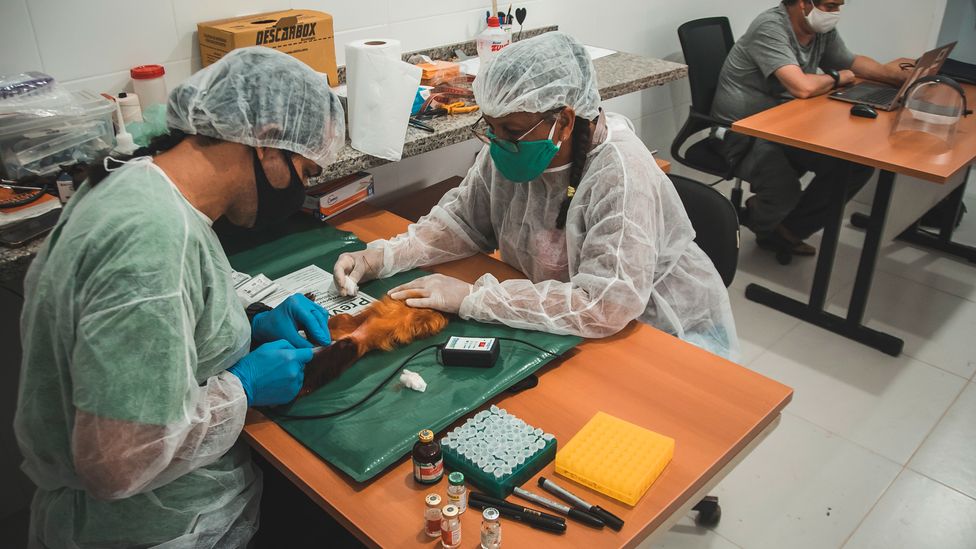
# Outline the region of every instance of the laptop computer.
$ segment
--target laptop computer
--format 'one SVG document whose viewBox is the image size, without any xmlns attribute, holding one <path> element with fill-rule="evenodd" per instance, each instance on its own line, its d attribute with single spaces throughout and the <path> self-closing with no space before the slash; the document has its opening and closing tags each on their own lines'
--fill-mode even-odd
<svg viewBox="0 0 976 549">
<path fill-rule="evenodd" d="M 924 76 L 936 75 L 939 71 L 957 42 L 953 42 L 927 52 L 917 61 L 911 75 L 900 88 L 873 82 L 862 82 L 849 87 L 836 90 L 829 95 L 830 98 L 853 103 L 864 103 L 881 110 L 889 111 L 897 109 L 900 105 L 908 88 L 918 79 Z"/>
</svg>

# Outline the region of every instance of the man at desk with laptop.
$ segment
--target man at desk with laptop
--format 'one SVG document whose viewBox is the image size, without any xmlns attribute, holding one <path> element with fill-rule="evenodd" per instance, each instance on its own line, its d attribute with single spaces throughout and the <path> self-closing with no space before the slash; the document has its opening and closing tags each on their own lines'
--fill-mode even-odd
<svg viewBox="0 0 976 549">
<path fill-rule="evenodd" d="M 847 48 L 835 27 L 845 0 L 783 0 L 780 4 L 760 14 L 730 51 L 721 72 L 712 108 L 712 116 L 726 125 L 794 98 L 807 98 L 829 93 L 854 81 L 855 76 L 900 87 L 911 73 L 884 65 L 866 56 L 854 54 Z M 756 234 L 758 245 L 782 255 L 815 255 L 816 249 L 803 241 L 823 228 L 830 201 L 830 186 L 847 179 L 850 199 L 867 182 L 873 172 L 871 168 L 828 156 L 725 131 L 717 148 L 735 168 L 734 175 L 748 182 L 755 195 L 747 201 L 741 217 L 742 223 Z M 801 186 L 800 177 L 810 170 L 817 175 L 804 191 Z"/>
</svg>

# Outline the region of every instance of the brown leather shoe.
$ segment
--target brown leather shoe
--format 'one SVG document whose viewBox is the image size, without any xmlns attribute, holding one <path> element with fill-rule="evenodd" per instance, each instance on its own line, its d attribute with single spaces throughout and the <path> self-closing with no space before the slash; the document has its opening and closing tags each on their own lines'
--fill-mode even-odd
<svg viewBox="0 0 976 549">
<path fill-rule="evenodd" d="M 806 243 L 797 237 L 788 229 L 782 225 L 777 225 L 776 232 L 786 240 L 792 244 L 791 250 L 794 255 L 805 256 L 812 256 L 816 255 L 817 249 L 813 246 Z"/>
</svg>

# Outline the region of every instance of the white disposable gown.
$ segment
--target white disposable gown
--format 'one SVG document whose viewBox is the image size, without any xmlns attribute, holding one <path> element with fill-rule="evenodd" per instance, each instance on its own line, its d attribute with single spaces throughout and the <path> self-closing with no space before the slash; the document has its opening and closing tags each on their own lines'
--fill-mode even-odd
<svg viewBox="0 0 976 549">
<path fill-rule="evenodd" d="M 489 273 L 482 276 L 460 306 L 461 318 L 592 338 L 614 334 L 635 318 L 727 358 L 737 358 L 738 342 L 726 288 L 708 257 L 693 241 L 695 234 L 675 189 L 623 116 L 607 116 L 608 136 L 589 153 L 585 172 L 572 200 L 564 230 L 555 229 L 555 220 L 569 183 L 570 165 L 547 170 L 540 178 L 526 183 L 514 183 L 503 177 L 493 164 L 486 145 L 459 187 L 448 192 L 431 212 L 394 239 L 373 241 L 369 247 L 384 249 L 382 277 L 415 267 L 436 264 L 498 249 L 504 261 L 523 272 L 528 278 L 501 282 Z"/>
</svg>

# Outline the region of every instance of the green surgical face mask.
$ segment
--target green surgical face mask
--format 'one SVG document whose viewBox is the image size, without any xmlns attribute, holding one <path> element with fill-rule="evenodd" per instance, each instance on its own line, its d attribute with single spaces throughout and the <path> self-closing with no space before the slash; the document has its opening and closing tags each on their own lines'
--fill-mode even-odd
<svg viewBox="0 0 976 549">
<path fill-rule="evenodd" d="M 556 120 L 554 123 L 547 139 L 534 141 L 523 141 L 513 142 L 518 147 L 516 152 L 508 150 L 500 145 L 493 139 L 490 145 L 490 154 L 495 165 L 504 176 L 511 181 L 521 183 L 528 182 L 540 176 L 548 167 L 554 157 L 560 149 L 561 143 L 555 143 L 551 140 L 554 135 Z M 490 132 L 486 132 L 491 138 L 496 137 Z"/>
</svg>

